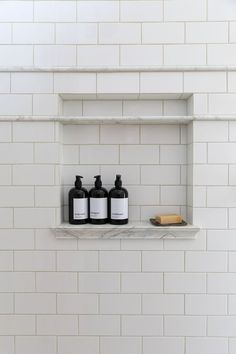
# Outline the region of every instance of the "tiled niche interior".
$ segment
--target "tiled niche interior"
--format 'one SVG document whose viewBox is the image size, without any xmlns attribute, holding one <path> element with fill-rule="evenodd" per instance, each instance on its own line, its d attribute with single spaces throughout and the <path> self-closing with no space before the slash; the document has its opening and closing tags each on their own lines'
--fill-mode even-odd
<svg viewBox="0 0 236 354">
<path fill-rule="evenodd" d="M 101 173 L 104 187 L 108 189 L 112 188 L 116 172 L 122 174 L 123 185 L 127 187 L 129 194 L 129 211 L 130 221 L 143 221 L 158 213 L 180 213 L 186 218 L 187 195 L 187 126 L 178 124 L 159 124 L 151 125 L 145 124 L 141 125 L 135 124 L 64 124 L 63 129 L 63 153 L 62 174 L 64 221 L 68 221 L 68 191 L 73 185 L 76 173 L 84 176 L 84 186 L 89 189 L 92 187 L 94 180 L 93 176 Z"/>
</svg>

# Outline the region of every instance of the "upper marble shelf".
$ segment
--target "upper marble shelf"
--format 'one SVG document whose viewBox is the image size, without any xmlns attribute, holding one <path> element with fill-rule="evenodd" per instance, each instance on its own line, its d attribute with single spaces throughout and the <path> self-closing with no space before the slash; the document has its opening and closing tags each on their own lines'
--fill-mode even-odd
<svg viewBox="0 0 236 354">
<path fill-rule="evenodd" d="M 91 116 L 1 116 L 0 121 L 52 121 L 59 122 L 63 124 L 177 124 L 187 124 L 192 121 L 213 120 L 214 121 L 225 121 L 229 120 L 236 121 L 236 115 L 200 115 L 198 116 L 113 116 L 109 117 Z"/>
<path fill-rule="evenodd" d="M 162 66 L 111 66 L 107 67 L 103 66 L 80 67 L 82 66 L 76 67 L 38 67 L 33 66 L 25 67 L 0 67 L 0 72 L 169 72 L 173 71 L 184 72 L 186 71 L 191 72 L 196 72 L 211 71 L 215 72 L 220 71 L 236 71 L 236 66 L 208 66 L 204 65 L 200 66 L 170 66 L 164 65 Z"/>
</svg>

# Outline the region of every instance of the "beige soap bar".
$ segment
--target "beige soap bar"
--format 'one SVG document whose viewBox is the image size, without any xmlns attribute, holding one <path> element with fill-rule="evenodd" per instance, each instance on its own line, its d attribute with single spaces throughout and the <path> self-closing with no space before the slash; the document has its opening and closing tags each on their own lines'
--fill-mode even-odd
<svg viewBox="0 0 236 354">
<path fill-rule="evenodd" d="M 155 218 L 155 220 L 159 223 L 164 225 L 167 224 L 178 224 L 182 222 L 183 220 L 182 216 L 180 215 L 174 214 L 170 214 L 168 215 L 157 215 Z"/>
</svg>

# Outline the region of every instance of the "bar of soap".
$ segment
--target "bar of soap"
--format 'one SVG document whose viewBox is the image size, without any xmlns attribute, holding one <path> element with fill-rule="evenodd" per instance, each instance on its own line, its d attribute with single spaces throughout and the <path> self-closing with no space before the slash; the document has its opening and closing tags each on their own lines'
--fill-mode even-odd
<svg viewBox="0 0 236 354">
<path fill-rule="evenodd" d="M 159 223 L 163 225 L 168 224 L 177 224 L 182 223 L 183 219 L 181 215 L 174 214 L 171 214 L 167 215 L 157 215 L 155 218 L 155 220 Z"/>
</svg>

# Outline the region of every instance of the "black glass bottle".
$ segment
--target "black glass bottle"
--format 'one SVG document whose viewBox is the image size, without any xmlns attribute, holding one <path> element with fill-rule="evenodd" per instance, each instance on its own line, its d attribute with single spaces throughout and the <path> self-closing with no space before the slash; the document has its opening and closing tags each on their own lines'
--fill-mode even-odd
<svg viewBox="0 0 236 354">
<path fill-rule="evenodd" d="M 112 224 L 118 225 L 127 224 L 128 222 L 128 192 L 124 187 L 123 189 L 122 184 L 121 175 L 116 175 L 115 186 L 115 187 L 110 190 L 109 195 L 109 222 Z"/>
<path fill-rule="evenodd" d="M 95 186 L 89 192 L 89 201 L 90 219 L 90 223 L 95 224 L 106 224 L 108 221 L 108 193 L 106 189 L 102 187 L 102 183 L 100 175 L 94 176 L 94 178 L 96 178 L 95 182 Z"/>
<path fill-rule="evenodd" d="M 69 223 L 72 224 L 84 224 L 88 223 L 88 191 L 84 188 L 82 187 L 82 183 L 81 178 L 84 178 L 81 176 L 76 176 L 75 185 L 75 187 L 70 190 L 69 193 Z"/>
</svg>

